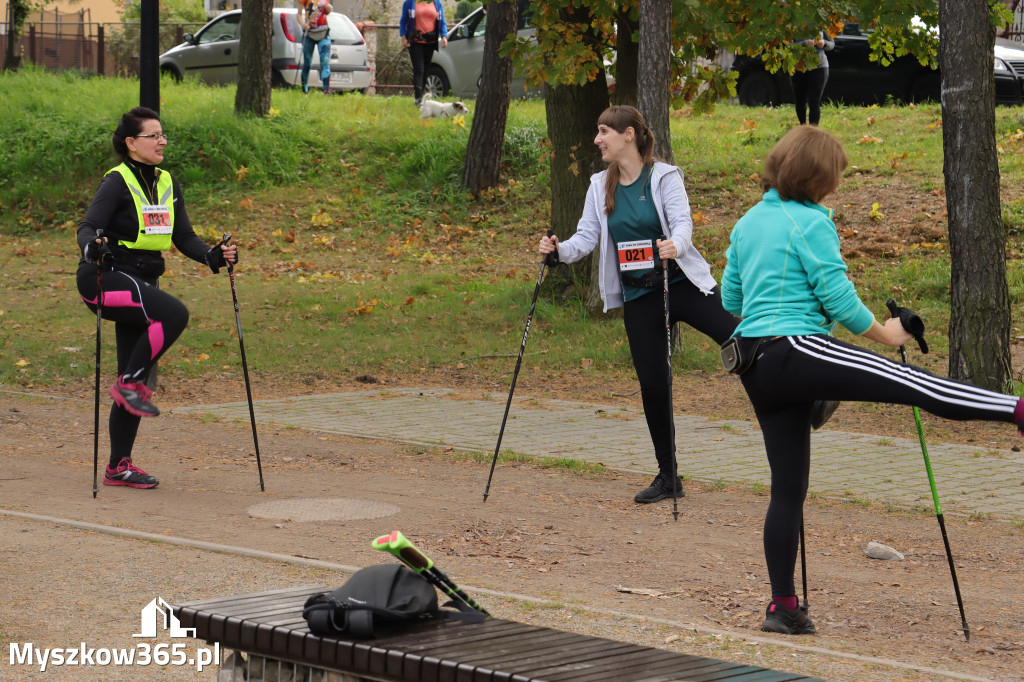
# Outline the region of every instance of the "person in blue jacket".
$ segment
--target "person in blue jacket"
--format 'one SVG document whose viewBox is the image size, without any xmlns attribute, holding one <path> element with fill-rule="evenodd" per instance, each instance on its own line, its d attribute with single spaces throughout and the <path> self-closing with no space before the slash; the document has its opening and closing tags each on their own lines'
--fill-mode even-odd
<svg viewBox="0 0 1024 682">
<path fill-rule="evenodd" d="M 403 46 L 409 51 L 413 73 L 414 102 L 417 106 L 421 104 L 423 96 L 425 73 L 431 62 L 433 53 L 439 47 L 447 47 L 447 27 L 443 9 L 440 0 L 405 0 L 400 20 L 399 31 Z"/>
<path fill-rule="evenodd" d="M 939 417 L 956 420 L 992 420 L 1024 425 L 1024 408 L 1020 399 L 936 376 L 911 365 L 900 363 L 831 336 L 836 323 L 875 342 L 894 347 L 906 344 L 913 338 L 895 317 L 881 325 L 859 297 L 840 252 L 840 242 L 830 211 L 819 203 L 837 188 L 848 157 L 838 140 L 813 126 L 798 126 L 785 135 L 766 158 L 763 175 L 764 198 L 738 221 L 732 231 L 720 290 L 724 307 L 743 319 L 735 331 L 741 355 L 754 361 L 740 376 L 758 418 L 771 471 L 771 496 L 764 524 L 763 545 L 773 595 L 761 630 L 789 634 L 814 634 L 815 626 L 799 606 L 793 580 L 809 472 L 812 402 L 818 400 L 862 401 L 915 405 Z"/>
</svg>

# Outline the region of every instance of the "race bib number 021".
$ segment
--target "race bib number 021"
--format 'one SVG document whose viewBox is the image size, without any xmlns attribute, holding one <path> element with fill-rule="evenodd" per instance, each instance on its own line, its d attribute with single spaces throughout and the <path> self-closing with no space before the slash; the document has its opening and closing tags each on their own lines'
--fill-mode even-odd
<svg viewBox="0 0 1024 682">
<path fill-rule="evenodd" d="M 164 235 L 172 233 L 173 227 L 171 223 L 169 206 L 164 205 L 150 205 L 142 207 L 142 215 L 144 232 L 148 235 Z"/>
<path fill-rule="evenodd" d="M 649 269 L 654 267 L 654 249 L 652 240 L 637 240 L 639 241 L 622 242 L 617 245 L 618 251 L 619 269 L 624 272 L 633 270 L 644 269 Z"/>
</svg>

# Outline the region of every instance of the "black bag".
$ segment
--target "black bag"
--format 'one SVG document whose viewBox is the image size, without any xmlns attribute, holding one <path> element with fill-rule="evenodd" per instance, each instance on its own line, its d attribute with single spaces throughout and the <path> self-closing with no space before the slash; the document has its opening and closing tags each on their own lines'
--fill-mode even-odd
<svg viewBox="0 0 1024 682">
<path fill-rule="evenodd" d="M 765 339 L 760 338 L 754 339 L 745 339 L 741 337 L 732 337 L 721 345 L 721 357 L 724 369 L 730 374 L 743 375 L 752 365 L 759 347 Z"/>
<path fill-rule="evenodd" d="M 314 595 L 307 599 L 302 613 L 313 635 L 345 635 L 364 638 L 374 637 L 387 628 L 423 619 L 452 617 L 464 620 L 483 620 L 483 614 L 447 612 L 439 610 L 436 589 L 417 573 L 401 565 L 393 564 L 365 567 L 355 572 L 344 585 L 330 593 Z"/>
</svg>

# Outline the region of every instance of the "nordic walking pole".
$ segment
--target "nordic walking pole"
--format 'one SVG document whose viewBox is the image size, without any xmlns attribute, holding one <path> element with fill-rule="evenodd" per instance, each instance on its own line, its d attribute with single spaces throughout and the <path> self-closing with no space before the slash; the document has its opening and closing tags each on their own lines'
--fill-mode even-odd
<svg viewBox="0 0 1024 682">
<path fill-rule="evenodd" d="M 668 260 L 662 260 L 663 272 L 663 295 L 665 316 L 668 402 L 670 435 L 671 439 L 672 475 L 671 483 L 673 494 L 673 519 L 678 521 L 678 493 L 676 485 L 678 475 L 677 470 L 674 417 L 672 409 L 672 345 L 669 300 L 669 287 Z"/>
<path fill-rule="evenodd" d="M 435 567 L 433 561 L 423 553 L 397 529 L 390 534 L 381 536 L 373 541 L 372 546 L 377 549 L 391 553 L 411 569 L 419 573 L 436 587 L 450 597 L 486 615 L 490 615 L 487 611 L 461 589 L 446 575 Z"/>
<path fill-rule="evenodd" d="M 98 458 L 100 395 L 101 353 L 101 325 L 102 303 L 102 255 L 97 259 L 97 288 L 96 311 L 96 341 L 95 374 L 94 428 L 94 470 L 92 495 L 95 500 L 98 493 Z M 103 229 L 96 230 L 96 237 L 102 241 L 103 237 Z"/>
<path fill-rule="evenodd" d="M 238 338 L 249 411 L 259 476 L 259 481 L 261 492 L 265 491 L 260 455 L 251 389 L 244 346 L 239 304 L 237 296 L 233 267 L 233 263 L 229 261 L 227 265 L 230 282 Z M 223 236 L 222 240 L 215 248 L 228 243 L 232 236 L 229 232 Z"/>
<path fill-rule="evenodd" d="M 945 526 L 944 519 L 924 436 L 923 429 L 918 408 L 913 406 L 916 428 L 929 481 L 936 515 L 945 549 L 950 570 L 962 624 L 962 630 L 967 642 L 970 638 L 970 630 L 966 618 L 962 599 L 950 546 Z M 927 354 L 927 346 L 923 341 L 923 323 L 917 315 L 899 307 L 894 299 L 890 298 L 886 304 L 892 317 L 898 317 L 906 330 L 915 336 L 923 352 Z M 907 356 L 904 345 L 899 348 L 903 363 L 907 365 Z"/>
<path fill-rule="evenodd" d="M 555 265 L 554 254 L 546 254 L 542 261 L 535 288 L 515 368 L 500 428 L 487 482 L 483 496 L 483 502 L 487 500 L 507 419 L 517 379 L 520 369 L 541 285 L 546 267 Z M 554 236 L 554 232 L 550 228 L 547 232 L 548 237 Z"/>
</svg>

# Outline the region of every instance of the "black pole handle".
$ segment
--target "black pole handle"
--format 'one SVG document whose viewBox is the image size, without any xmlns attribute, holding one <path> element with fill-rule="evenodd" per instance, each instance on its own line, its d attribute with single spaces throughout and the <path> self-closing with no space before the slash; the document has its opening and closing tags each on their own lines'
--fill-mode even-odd
<svg viewBox="0 0 1024 682">
<path fill-rule="evenodd" d="M 543 263 L 546 267 L 553 267 L 559 264 L 557 253 L 557 247 L 556 250 L 552 252 L 545 255 Z M 554 230 L 548 229 L 547 232 L 547 237 L 551 238 L 555 236 Z"/>
<path fill-rule="evenodd" d="M 899 318 L 904 329 L 913 336 L 923 354 L 928 354 L 928 346 L 924 336 L 925 327 L 923 322 L 917 314 L 909 309 L 898 306 L 894 298 L 891 298 L 885 303 L 890 312 L 891 317 L 895 318 Z"/>
</svg>

